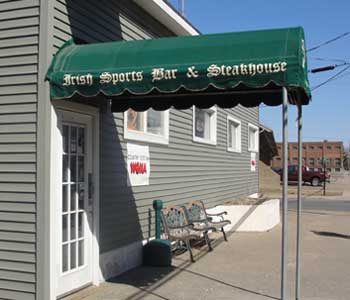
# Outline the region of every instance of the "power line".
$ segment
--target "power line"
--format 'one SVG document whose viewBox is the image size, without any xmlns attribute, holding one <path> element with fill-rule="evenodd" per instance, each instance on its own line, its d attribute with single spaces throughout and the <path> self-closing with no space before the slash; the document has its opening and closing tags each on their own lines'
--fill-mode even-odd
<svg viewBox="0 0 350 300">
<path fill-rule="evenodd" d="M 350 75 L 350 72 L 344 74 L 340 76 L 339 76 L 332 81 L 337 80 Z"/>
<path fill-rule="evenodd" d="M 346 32 L 342 34 L 321 44 L 318 45 L 307 50 L 307 52 L 310 52 L 318 49 L 322 47 L 338 40 L 350 34 L 350 32 Z"/>
<path fill-rule="evenodd" d="M 313 57 L 309 57 L 309 59 L 320 61 L 330 61 L 342 63 L 346 63 L 346 60 L 341 59 L 325 58 Z"/>
<path fill-rule="evenodd" d="M 327 80 L 312 88 L 311 91 L 313 91 L 318 88 L 328 83 L 336 78 L 341 74 L 343 73 L 350 68 L 350 65 L 347 66 L 340 71 L 336 73 L 336 74 L 329 78 Z"/>
</svg>

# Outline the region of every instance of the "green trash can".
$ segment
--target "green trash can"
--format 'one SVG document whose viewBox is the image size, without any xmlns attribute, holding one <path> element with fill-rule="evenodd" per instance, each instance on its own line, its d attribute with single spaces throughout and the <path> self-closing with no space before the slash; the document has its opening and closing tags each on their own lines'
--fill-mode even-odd
<svg viewBox="0 0 350 300">
<path fill-rule="evenodd" d="M 156 239 L 147 243 L 143 248 L 143 261 L 144 265 L 151 266 L 162 267 L 166 267 L 171 266 L 172 258 L 171 245 L 169 241 L 161 239 Z"/>
</svg>

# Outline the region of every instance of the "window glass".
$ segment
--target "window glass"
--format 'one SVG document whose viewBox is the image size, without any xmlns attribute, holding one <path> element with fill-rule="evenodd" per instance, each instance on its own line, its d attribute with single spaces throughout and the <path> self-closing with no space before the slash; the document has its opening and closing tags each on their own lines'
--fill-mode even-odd
<svg viewBox="0 0 350 300">
<path fill-rule="evenodd" d="M 295 172 L 297 169 L 297 167 L 295 166 L 288 166 L 288 171 L 291 172 Z"/>
<path fill-rule="evenodd" d="M 208 111 L 196 108 L 195 111 L 195 136 L 198 137 L 205 139 L 210 140 L 211 136 L 210 135 L 210 121 L 211 115 Z"/>
<path fill-rule="evenodd" d="M 228 118 L 228 150 L 233 151 L 241 151 L 241 126 L 240 122 L 234 120 L 229 117 Z"/>
<path fill-rule="evenodd" d="M 164 116 L 161 111 L 156 111 L 152 109 L 150 109 L 147 113 L 147 132 L 154 133 L 152 134 L 162 135 L 163 131 Z"/>
<path fill-rule="evenodd" d="M 144 131 L 144 112 L 137 112 L 131 109 L 130 108 L 127 112 L 127 127 L 129 130 Z"/>
<path fill-rule="evenodd" d="M 194 141 L 206 143 L 215 144 L 216 142 L 216 108 L 214 107 L 207 109 L 201 109 L 194 107 L 193 133 L 193 137 Z"/>
</svg>

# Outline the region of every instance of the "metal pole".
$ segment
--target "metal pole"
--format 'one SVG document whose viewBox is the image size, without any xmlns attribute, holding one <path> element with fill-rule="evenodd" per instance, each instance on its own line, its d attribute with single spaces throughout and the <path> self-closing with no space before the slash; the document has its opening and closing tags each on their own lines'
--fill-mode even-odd
<svg viewBox="0 0 350 300">
<path fill-rule="evenodd" d="M 323 141 L 323 180 L 324 178 L 323 183 L 323 196 L 327 195 L 326 194 L 326 168 L 325 153 L 324 155 L 325 149 L 325 141 Z"/>
<path fill-rule="evenodd" d="M 296 300 L 300 300 L 300 270 L 301 262 L 300 264 L 301 252 L 301 224 L 302 202 L 302 146 L 302 106 L 300 103 L 298 106 L 298 193 L 297 198 L 298 196 L 297 203 L 297 238 L 296 261 Z"/>
<path fill-rule="evenodd" d="M 288 97 L 287 90 L 284 86 L 282 91 L 283 97 L 282 115 L 283 137 L 283 183 L 282 214 L 282 244 L 281 267 L 281 300 L 286 300 L 286 281 L 287 259 L 287 220 L 288 198 Z"/>
<path fill-rule="evenodd" d="M 163 203 L 162 200 L 154 200 L 153 203 L 153 207 L 155 211 L 155 233 L 156 239 L 160 239 L 161 237 L 161 221 L 160 212 L 163 207 Z"/>
<path fill-rule="evenodd" d="M 184 17 L 185 15 L 185 0 L 178 0 L 179 9 L 182 16 Z"/>
</svg>

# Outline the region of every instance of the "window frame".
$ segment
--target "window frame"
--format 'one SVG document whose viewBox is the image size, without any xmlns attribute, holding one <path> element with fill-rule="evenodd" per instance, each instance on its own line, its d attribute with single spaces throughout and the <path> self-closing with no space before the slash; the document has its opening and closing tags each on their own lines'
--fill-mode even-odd
<svg viewBox="0 0 350 300">
<path fill-rule="evenodd" d="M 193 142 L 201 143 L 211 145 L 217 145 L 217 107 L 213 106 L 209 108 L 203 110 L 210 111 L 213 113 L 213 118 L 210 119 L 210 134 L 211 138 L 209 139 L 198 137 L 196 135 L 195 125 L 196 115 L 195 110 L 196 112 L 196 107 L 194 106 L 192 107 L 193 115 Z"/>
<path fill-rule="evenodd" d="M 124 139 L 127 140 L 139 141 L 149 143 L 168 145 L 169 143 L 169 114 L 170 116 L 169 110 L 161 111 L 161 113 L 164 113 L 164 135 L 159 135 L 148 132 L 133 130 L 128 129 L 127 116 L 127 111 L 124 112 Z M 147 111 L 142 112 L 147 114 Z M 147 120 L 147 116 L 146 115 L 145 120 Z"/>
<path fill-rule="evenodd" d="M 241 121 L 235 118 L 230 115 L 227 115 L 227 150 L 228 152 L 241 153 L 242 151 L 242 138 L 241 140 L 242 125 Z M 235 148 L 231 147 L 231 146 L 229 143 L 230 126 L 230 122 L 234 123 L 237 125 L 236 132 L 237 133 L 236 138 L 237 147 Z"/>
<path fill-rule="evenodd" d="M 254 152 L 258 153 L 259 151 L 259 127 L 250 123 L 248 123 L 248 151 L 250 152 Z M 255 148 L 251 148 L 250 145 L 250 128 L 255 129 Z"/>
</svg>

